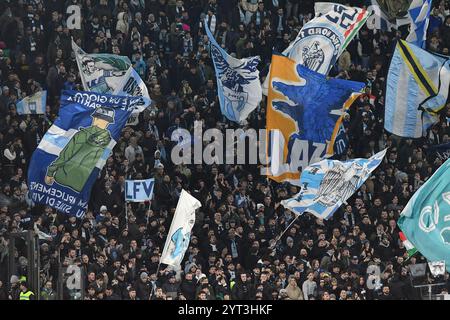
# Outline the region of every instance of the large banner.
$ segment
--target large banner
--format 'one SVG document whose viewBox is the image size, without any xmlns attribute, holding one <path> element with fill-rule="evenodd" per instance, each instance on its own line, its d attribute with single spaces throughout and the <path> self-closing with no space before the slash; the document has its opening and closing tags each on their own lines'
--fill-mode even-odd
<svg viewBox="0 0 450 320">
<path fill-rule="evenodd" d="M 450 273 L 450 166 L 450 160 L 447 160 L 416 192 L 410 200 L 402 212 L 398 220 L 398 225 L 408 239 L 428 261 L 439 261 L 444 260 Z"/>
<path fill-rule="evenodd" d="M 47 91 L 39 91 L 17 102 L 16 107 L 17 112 L 19 115 L 30 114 L 45 114 L 46 108 Z"/>
<path fill-rule="evenodd" d="M 129 58 L 125 56 L 121 56 L 103 53 L 91 54 L 86 53 L 72 41 L 72 49 L 73 49 L 79 70 L 84 90 L 99 93 L 113 94 L 118 89 L 125 79 L 127 71 L 131 65 Z"/>
<path fill-rule="evenodd" d="M 110 154 L 132 110 L 139 101 L 139 98 L 125 97 L 101 94 L 90 92 L 63 91 L 61 97 L 61 106 L 58 118 L 44 136 L 31 158 L 28 175 L 29 188 L 30 196 L 33 202 L 50 206 L 61 212 L 81 218 L 85 215 L 92 186 Z"/>
<path fill-rule="evenodd" d="M 337 124 L 342 115 L 343 107 L 349 99 L 356 99 L 352 93 L 362 90 L 364 83 L 350 81 L 339 79 L 329 79 L 324 75 L 317 73 L 286 57 L 278 55 L 272 55 L 271 73 L 272 77 L 269 82 L 269 90 L 267 114 L 268 152 L 270 159 L 270 165 L 267 173 L 270 178 L 278 182 L 287 181 L 295 184 L 299 183 L 300 169 L 305 168 L 310 164 L 321 160 L 327 155 L 327 144 L 333 145 L 339 130 L 340 124 Z"/>
<path fill-rule="evenodd" d="M 200 201 L 198 200 L 183 189 L 179 199 L 177 205 L 161 257 L 160 262 L 169 265 L 176 266 L 180 266 L 182 260 L 189 245 L 191 233 L 191 231 L 195 223 L 195 210 L 201 207 Z"/>
<path fill-rule="evenodd" d="M 449 91 L 450 81 L 450 58 L 430 53 L 412 44 L 399 40 L 392 58 L 388 74 L 387 81 L 385 109 L 385 129 L 390 132 L 402 137 L 419 138 L 426 135 L 426 131 L 431 125 L 439 120 L 437 113 L 445 106 Z"/>
<path fill-rule="evenodd" d="M 296 214 L 301 214 L 306 211 L 321 219 L 329 219 L 341 205 L 356 192 L 383 160 L 387 150 L 386 148 L 368 159 L 359 158 L 343 162 L 335 160 L 323 160 L 308 167 L 303 171 L 300 180 L 301 190 L 295 197 L 281 202 L 284 207 L 292 211 Z"/>
<path fill-rule="evenodd" d="M 136 202 L 144 202 L 152 199 L 153 196 L 154 184 L 155 179 L 153 177 L 152 179 L 138 180 L 125 180 L 125 201 Z"/>
<path fill-rule="evenodd" d="M 256 108 L 262 99 L 262 90 L 257 67 L 260 61 L 260 57 L 253 57 L 242 59 L 237 59 L 227 54 L 218 44 L 208 27 L 207 23 L 205 23 L 205 29 L 211 45 L 211 55 L 215 69 L 220 107 L 223 115 L 230 120 L 238 123 L 246 119 L 251 112 Z"/>
</svg>

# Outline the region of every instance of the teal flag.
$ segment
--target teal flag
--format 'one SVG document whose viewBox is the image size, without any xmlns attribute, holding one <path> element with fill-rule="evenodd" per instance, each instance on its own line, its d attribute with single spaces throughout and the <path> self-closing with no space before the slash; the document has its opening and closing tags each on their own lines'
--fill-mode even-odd
<svg viewBox="0 0 450 320">
<path fill-rule="evenodd" d="M 398 224 L 400 228 L 409 240 L 428 261 L 438 261 L 445 260 L 447 271 L 450 271 L 450 159 L 445 162 L 419 190 L 415 193 L 406 206 L 399 217 Z"/>
</svg>

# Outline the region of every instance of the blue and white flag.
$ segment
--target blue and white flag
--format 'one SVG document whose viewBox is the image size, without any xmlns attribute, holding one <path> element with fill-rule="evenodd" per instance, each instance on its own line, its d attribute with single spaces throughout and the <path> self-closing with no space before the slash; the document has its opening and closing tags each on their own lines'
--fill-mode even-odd
<svg viewBox="0 0 450 320">
<path fill-rule="evenodd" d="M 189 245 L 191 235 L 191 231 L 195 223 L 195 210 L 201 207 L 201 203 L 198 200 L 183 189 L 179 199 L 177 205 L 161 257 L 160 262 L 169 265 L 176 266 L 180 266 L 182 260 Z"/>
<path fill-rule="evenodd" d="M 400 40 L 397 44 L 391 63 L 387 79 L 387 83 L 385 107 L 385 129 L 390 132 L 402 137 L 419 138 L 426 135 L 426 130 L 432 125 L 439 120 L 437 114 L 445 105 L 449 93 L 450 77 L 450 58 L 430 53 L 412 44 Z"/>
<path fill-rule="evenodd" d="M 36 92 L 30 96 L 28 96 L 21 100 L 16 104 L 16 110 L 19 115 L 30 114 L 45 114 L 46 108 L 47 91 L 43 90 L 45 91 L 40 91 Z"/>
<path fill-rule="evenodd" d="M 262 99 L 262 90 L 257 67 L 260 62 L 260 56 L 241 59 L 237 59 L 227 54 L 216 41 L 206 22 L 205 29 L 211 45 L 211 55 L 215 69 L 217 82 L 219 101 L 222 114 L 230 120 L 238 123 L 246 119 L 251 112 L 257 107 Z"/>
<path fill-rule="evenodd" d="M 323 160 L 308 167 L 302 172 L 300 180 L 301 191 L 295 197 L 281 202 L 284 207 L 292 211 L 296 214 L 301 214 L 304 212 L 310 212 L 315 216 L 322 219 L 329 219 L 339 207 L 349 198 L 355 193 L 382 161 L 386 153 L 387 148 L 368 159 L 359 158 L 343 162 L 335 160 Z"/>
<path fill-rule="evenodd" d="M 406 41 L 424 49 L 425 49 L 426 45 L 426 41 L 427 31 L 429 23 L 429 18 L 432 7 L 432 0 L 413 0 L 410 6 L 409 11 L 409 15 L 411 19 L 411 29 Z"/>
<path fill-rule="evenodd" d="M 81 218 L 83 217 L 87 208 L 92 186 L 111 153 L 130 114 L 139 98 L 124 97 L 87 92 L 80 92 L 67 90 L 62 92 L 59 116 L 44 136 L 32 156 L 28 172 L 28 179 L 30 196 L 33 202 L 43 204 L 54 208 L 61 212 Z"/>
<path fill-rule="evenodd" d="M 153 197 L 154 184 L 155 180 L 153 177 L 152 179 L 138 180 L 125 180 L 125 201 L 136 202 L 144 202 L 152 199 Z"/>
<path fill-rule="evenodd" d="M 367 11 L 371 14 L 367 21 L 367 25 L 368 29 L 377 30 L 390 31 L 393 29 L 395 30 L 404 25 L 407 25 L 411 23 L 411 20 L 408 14 L 408 9 L 409 9 L 411 0 L 366 0 Z"/>
<path fill-rule="evenodd" d="M 152 102 L 148 92 L 147 86 L 133 67 L 129 67 L 123 79 L 123 81 L 114 92 L 114 95 L 123 96 L 141 97 L 140 102 L 136 106 L 135 110 L 133 110 L 133 113 L 139 113 L 146 109 Z"/>
<path fill-rule="evenodd" d="M 437 261 L 444 260 L 447 267 L 447 271 L 450 271 L 450 167 L 450 158 L 420 187 L 412 197 L 402 212 L 398 220 L 398 225 L 408 239 L 428 261 Z"/>
</svg>

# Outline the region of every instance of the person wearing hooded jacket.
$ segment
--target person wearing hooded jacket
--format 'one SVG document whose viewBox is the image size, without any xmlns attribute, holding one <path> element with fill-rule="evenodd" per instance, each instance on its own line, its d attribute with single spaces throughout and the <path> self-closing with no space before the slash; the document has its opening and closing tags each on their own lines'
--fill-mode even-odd
<svg viewBox="0 0 450 320">
<path fill-rule="evenodd" d="M 254 286 L 251 283 L 251 282 L 246 273 L 241 273 L 237 279 L 237 281 L 231 287 L 232 300 L 250 300 L 254 298 L 255 294 Z"/>
<path fill-rule="evenodd" d="M 125 12 L 120 12 L 119 14 L 118 12 L 117 18 L 118 20 L 116 26 L 116 31 L 119 31 L 125 35 L 125 36 L 128 35 L 129 27 L 128 18 L 128 14 Z"/>
</svg>

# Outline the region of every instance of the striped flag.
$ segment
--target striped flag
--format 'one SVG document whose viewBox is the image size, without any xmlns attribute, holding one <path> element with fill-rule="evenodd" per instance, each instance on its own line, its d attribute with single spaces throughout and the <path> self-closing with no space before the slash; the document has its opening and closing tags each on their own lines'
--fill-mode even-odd
<svg viewBox="0 0 450 320">
<path fill-rule="evenodd" d="M 30 114 L 45 114 L 47 94 L 47 91 L 38 91 L 32 95 L 25 98 L 19 101 L 16 105 L 16 110 L 19 115 Z"/>
<path fill-rule="evenodd" d="M 411 20 L 411 27 L 410 32 L 406 40 L 410 43 L 414 44 L 419 47 L 424 48 L 426 44 L 426 40 L 427 30 L 429 22 L 429 18 L 432 7 L 432 0 L 413 0 L 411 4 L 409 9 L 409 13 Z"/>
<path fill-rule="evenodd" d="M 450 62 L 449 57 L 433 54 L 426 51 L 412 44 L 400 40 L 397 44 L 391 63 L 387 79 L 386 99 L 385 108 L 385 129 L 390 132 L 402 137 L 419 138 L 426 134 L 426 130 L 434 123 L 438 121 L 437 113 L 444 107 L 447 99 L 450 82 Z"/>
<path fill-rule="evenodd" d="M 406 237 L 403 232 L 399 232 L 399 236 L 404 245 L 406 250 L 407 250 L 408 258 L 412 257 L 412 256 L 418 252 L 418 251 L 415 247 Z"/>
</svg>

